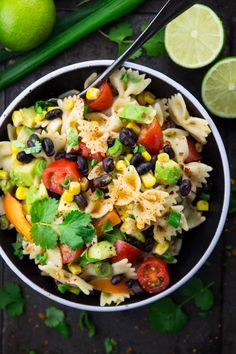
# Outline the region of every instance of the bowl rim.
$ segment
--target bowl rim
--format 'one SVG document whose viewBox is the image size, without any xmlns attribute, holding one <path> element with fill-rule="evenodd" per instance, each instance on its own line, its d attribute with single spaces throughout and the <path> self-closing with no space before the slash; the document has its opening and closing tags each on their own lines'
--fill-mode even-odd
<svg viewBox="0 0 236 354">
<path fill-rule="evenodd" d="M 198 110 L 201 114 L 209 123 L 219 149 L 223 168 L 225 185 L 224 192 L 224 199 L 220 219 L 215 233 L 209 246 L 200 259 L 190 271 L 176 283 L 162 292 L 144 300 L 136 301 L 135 303 L 119 305 L 120 306 L 99 306 L 85 305 L 64 299 L 43 289 L 28 278 L 15 266 L 4 251 L 0 245 L 0 254 L 6 263 L 19 278 L 29 286 L 42 295 L 63 305 L 81 310 L 100 312 L 111 312 L 129 310 L 147 305 L 169 295 L 175 291 L 190 279 L 200 269 L 212 252 L 216 245 L 221 235 L 226 219 L 229 205 L 230 195 L 230 176 L 228 159 L 222 139 L 213 121 L 203 106 L 189 91 L 180 84 L 166 75 L 154 69 L 138 64 L 129 62 L 125 62 L 122 66 L 140 71 L 163 81 L 175 88 L 179 92 L 183 94 Z M 19 94 L 8 106 L 3 113 L 0 119 L 0 128 L 6 118 L 19 102 L 36 88 L 42 84 L 62 74 L 79 69 L 101 66 L 108 66 L 112 64 L 113 60 L 105 59 L 103 60 L 93 60 L 76 63 L 62 67 L 45 75 L 30 85 Z"/>
</svg>

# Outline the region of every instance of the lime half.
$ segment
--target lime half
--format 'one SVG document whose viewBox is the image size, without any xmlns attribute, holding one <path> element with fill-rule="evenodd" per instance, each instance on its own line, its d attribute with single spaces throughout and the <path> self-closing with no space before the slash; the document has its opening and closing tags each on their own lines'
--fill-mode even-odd
<svg viewBox="0 0 236 354">
<path fill-rule="evenodd" d="M 202 99 L 208 110 L 217 116 L 225 118 L 236 118 L 236 57 L 229 57 L 222 60 L 215 64 L 207 73 L 204 78 L 202 85 Z"/>
<path fill-rule="evenodd" d="M 196 4 L 167 25 L 165 33 L 165 43 L 166 49 L 171 59 L 177 64 L 186 68 L 191 68 L 193 69 L 202 67 L 207 65 L 214 61 L 219 54 L 224 44 L 224 29 L 221 20 L 212 9 L 204 5 Z"/>
</svg>

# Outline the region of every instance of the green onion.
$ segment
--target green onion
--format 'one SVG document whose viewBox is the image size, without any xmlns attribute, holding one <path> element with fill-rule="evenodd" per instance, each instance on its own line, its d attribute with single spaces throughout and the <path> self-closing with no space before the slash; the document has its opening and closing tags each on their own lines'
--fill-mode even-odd
<svg viewBox="0 0 236 354">
<path fill-rule="evenodd" d="M 38 254 L 36 255 L 36 259 L 41 265 L 45 265 L 46 263 L 47 258 L 47 254 L 46 252 L 43 254 Z"/>
<path fill-rule="evenodd" d="M 0 89 L 3 89 L 19 79 L 23 77 L 59 53 L 67 48 L 71 45 L 95 30 L 108 23 L 130 12 L 143 2 L 145 0 L 107 0 L 106 4 L 79 22 L 75 24 L 65 31 L 59 34 L 54 38 L 46 42 L 18 61 L 14 64 L 8 67 L 0 73 Z"/>
<path fill-rule="evenodd" d="M 62 284 L 64 283 L 60 284 L 57 286 L 58 291 L 62 293 L 63 294 L 67 292 L 70 288 L 70 286 L 66 284 Z"/>
<path fill-rule="evenodd" d="M 107 153 L 112 156 L 114 157 L 118 157 L 122 152 L 123 148 L 123 146 L 119 139 L 116 139 L 114 144 L 109 148 L 108 147 Z"/>
<path fill-rule="evenodd" d="M 94 168 L 97 164 L 97 160 L 96 159 L 92 159 L 91 162 L 91 167 Z"/>
<path fill-rule="evenodd" d="M 10 224 L 10 223 L 5 214 L 1 216 L 0 217 L 0 230 L 7 230 L 9 228 Z"/>
<path fill-rule="evenodd" d="M 167 225 L 168 223 L 169 225 L 175 227 L 173 228 L 178 228 L 180 225 L 181 218 L 181 214 L 180 213 L 175 211 L 171 211 L 171 212 L 168 217 L 167 221 Z"/>
<path fill-rule="evenodd" d="M 174 260 L 175 259 L 173 255 L 170 251 L 168 251 L 164 253 L 160 258 L 165 261 L 169 263 L 172 263 Z"/>
<path fill-rule="evenodd" d="M 61 186 L 65 189 L 69 189 L 70 182 L 71 182 L 70 178 L 66 177 L 61 183 Z"/>
<path fill-rule="evenodd" d="M 105 194 L 104 191 L 100 190 L 102 189 L 96 188 L 95 193 L 95 195 L 97 199 L 102 198 L 104 198 Z"/>
<path fill-rule="evenodd" d="M 199 199 L 207 201 L 211 200 L 210 199 L 210 194 L 205 193 L 201 193 L 201 196 L 200 194 Z"/>
</svg>

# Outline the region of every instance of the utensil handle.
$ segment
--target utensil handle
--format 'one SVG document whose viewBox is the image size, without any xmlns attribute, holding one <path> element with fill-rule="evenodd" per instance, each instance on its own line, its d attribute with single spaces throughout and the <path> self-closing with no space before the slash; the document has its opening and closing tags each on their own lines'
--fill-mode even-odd
<svg viewBox="0 0 236 354">
<path fill-rule="evenodd" d="M 173 19 L 190 7 L 196 1 L 188 0 L 168 0 L 162 8 L 157 14 L 145 30 L 139 36 L 129 48 L 123 53 L 88 87 L 94 86 L 98 86 L 103 81 L 114 71 L 120 67 L 129 57 L 149 39 L 158 31 L 161 29 Z M 88 88 L 82 92 L 80 96 L 84 95 Z"/>
</svg>

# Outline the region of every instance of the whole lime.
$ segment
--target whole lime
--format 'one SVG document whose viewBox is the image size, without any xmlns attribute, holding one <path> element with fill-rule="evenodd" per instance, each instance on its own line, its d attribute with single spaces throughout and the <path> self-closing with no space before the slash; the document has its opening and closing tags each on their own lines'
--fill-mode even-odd
<svg viewBox="0 0 236 354">
<path fill-rule="evenodd" d="M 53 28 L 56 17 L 56 12 L 55 5 L 53 0 L 0 0 L 0 41 L 6 49 L 13 51 L 27 51 L 33 49 L 47 39 Z"/>
</svg>

